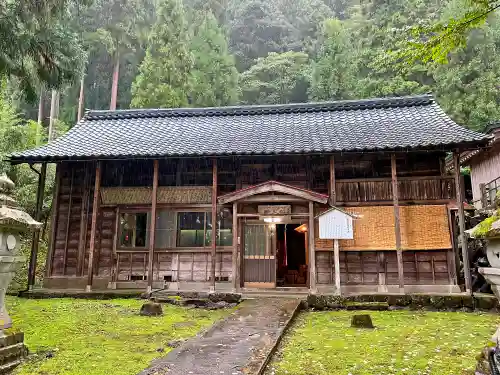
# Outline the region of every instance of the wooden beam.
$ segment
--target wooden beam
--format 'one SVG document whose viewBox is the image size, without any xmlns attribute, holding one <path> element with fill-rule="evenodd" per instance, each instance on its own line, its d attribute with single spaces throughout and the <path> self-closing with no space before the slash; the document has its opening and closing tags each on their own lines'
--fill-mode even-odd
<svg viewBox="0 0 500 375">
<path fill-rule="evenodd" d="M 325 204 L 328 200 L 328 196 L 314 192 L 299 188 L 298 188 L 274 181 L 270 181 L 261 184 L 234 192 L 221 196 L 218 200 L 220 204 L 232 203 L 232 202 L 241 200 L 259 194 L 275 192 L 284 194 L 288 194 L 297 197 L 302 198 L 306 200 Z"/>
<path fill-rule="evenodd" d="M 254 218 L 258 219 L 261 217 L 266 216 L 281 217 L 285 216 L 298 217 L 309 217 L 309 213 L 293 213 L 289 214 L 280 214 L 282 215 L 275 214 L 271 215 L 257 214 L 237 214 L 238 217 L 249 218 Z"/>
<path fill-rule="evenodd" d="M 210 291 L 215 293 L 216 263 L 216 251 L 217 229 L 217 189 L 217 159 L 213 158 L 212 163 L 212 216 L 211 247 L 211 280 Z"/>
<path fill-rule="evenodd" d="M 316 273 L 315 250 L 315 234 L 314 225 L 315 221 L 314 216 L 314 203 L 309 201 L 309 231 L 308 229 L 309 235 L 309 285 L 310 293 L 314 295 L 317 291 L 316 284 Z"/>
<path fill-rule="evenodd" d="M 232 228 L 233 236 L 232 247 L 233 245 L 232 260 L 232 272 L 233 288 L 233 292 L 237 293 L 240 289 L 239 281 L 238 256 L 238 220 L 237 213 L 238 205 L 235 201 L 233 204 L 233 223 Z"/>
<path fill-rule="evenodd" d="M 88 223 L 88 212 L 90 189 L 90 173 L 89 168 L 90 162 L 85 162 L 84 173 L 84 180 L 83 185 L 82 200 L 80 210 L 79 242 L 78 244 L 77 267 L 77 275 L 83 276 L 84 262 L 85 258 L 86 244 L 86 239 Z"/>
<path fill-rule="evenodd" d="M 49 242 L 49 249 L 46 262 L 46 267 L 45 276 L 49 278 L 52 274 L 53 257 L 55 250 L 56 236 L 58 224 L 60 191 L 61 179 L 61 171 L 62 165 L 58 164 L 56 168 L 56 173 L 54 187 L 53 197 L 51 211 L 52 209 L 51 224 L 51 230 Z"/>
<path fill-rule="evenodd" d="M 32 290 L 36 280 L 36 273 L 37 257 L 39 249 L 40 235 L 42 229 L 40 228 L 34 230 L 32 237 L 32 241 L 31 250 L 28 273 L 28 289 Z M 47 164 L 43 163 L 40 170 L 37 191 L 37 197 L 35 213 L 35 220 L 39 222 L 41 221 L 41 217 L 43 206 L 44 193 L 46 178 Z"/>
<path fill-rule="evenodd" d="M 157 214 L 157 196 L 159 180 L 159 161 L 154 159 L 153 164 L 153 177 L 152 200 L 151 208 L 150 229 L 149 244 L 148 267 L 148 274 L 147 278 L 148 282 L 147 292 L 152 293 L 153 277 L 154 249 L 155 239 L 156 218 Z"/>
<path fill-rule="evenodd" d="M 330 201 L 331 205 L 335 205 L 337 203 L 336 194 L 336 189 L 335 168 L 335 160 L 333 154 L 330 158 Z"/>
<path fill-rule="evenodd" d="M 398 181 L 397 177 L 396 160 L 396 155 L 391 153 L 391 166 L 393 202 L 394 211 L 395 231 L 395 237 L 397 256 L 398 271 L 399 287 L 401 293 L 404 293 L 404 280 L 403 259 L 401 243 L 400 213 L 399 204 Z"/>
<path fill-rule="evenodd" d="M 335 280 L 336 294 L 339 295 L 341 294 L 340 273 L 340 256 L 339 245 L 339 241 L 338 239 L 334 239 L 334 256 L 335 276 Z"/>
<path fill-rule="evenodd" d="M 459 232 L 462 254 L 462 259 L 464 272 L 465 284 L 465 288 L 467 293 L 472 293 L 471 284 L 470 264 L 469 259 L 467 238 L 465 232 L 465 222 L 464 201 L 462 185 L 462 181 L 460 173 L 460 165 L 459 161 L 460 153 L 455 151 L 453 154 L 453 161 L 455 176 L 456 190 L 459 222 L 460 234 Z"/>
<path fill-rule="evenodd" d="M 95 241 L 97 225 L 97 219 L 99 210 L 100 196 L 101 174 L 101 162 L 97 161 L 96 167 L 95 178 L 94 191 L 92 213 L 91 230 L 89 250 L 88 271 L 88 275 L 86 290 L 88 292 L 92 291 L 92 286 L 94 267 L 94 263 Z"/>
<path fill-rule="evenodd" d="M 272 203 L 279 202 L 306 202 L 308 201 L 303 198 L 301 198 L 288 195 L 258 195 L 256 196 L 252 196 L 241 200 L 240 202 L 243 203 L 263 203 L 274 202 Z"/>
<path fill-rule="evenodd" d="M 447 208 L 446 210 L 450 235 L 450 241 L 452 248 L 447 251 L 447 263 L 450 285 L 457 285 L 458 281 L 457 279 L 456 256 L 456 244 L 454 232 L 454 223 L 452 219 L 452 215 L 451 211 Z"/>
</svg>

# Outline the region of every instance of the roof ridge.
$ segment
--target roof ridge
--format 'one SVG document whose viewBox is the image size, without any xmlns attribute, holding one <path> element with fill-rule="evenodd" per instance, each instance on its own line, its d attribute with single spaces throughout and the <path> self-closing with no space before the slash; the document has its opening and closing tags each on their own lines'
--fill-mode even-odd
<svg viewBox="0 0 500 375">
<path fill-rule="evenodd" d="M 364 109 L 390 108 L 429 105 L 434 103 L 434 98 L 432 94 L 420 95 L 352 100 L 331 101 L 327 102 L 298 103 L 271 105 L 234 106 L 220 107 L 190 108 L 143 109 L 111 110 L 87 110 L 83 119 L 89 121 L 96 120 L 138 118 L 186 117 L 238 116 L 294 113 L 355 110 Z"/>
</svg>

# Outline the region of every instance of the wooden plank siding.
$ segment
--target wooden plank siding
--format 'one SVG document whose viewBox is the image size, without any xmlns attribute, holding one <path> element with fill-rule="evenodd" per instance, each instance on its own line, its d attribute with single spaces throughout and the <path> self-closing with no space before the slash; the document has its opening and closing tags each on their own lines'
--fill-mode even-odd
<svg viewBox="0 0 500 375">
<path fill-rule="evenodd" d="M 486 184 L 500 177 L 500 141 L 499 139 L 491 149 L 482 151 L 479 155 L 472 158 L 469 163 L 471 172 L 470 172 L 474 205 L 478 208 L 482 208 L 481 203 L 482 194 L 480 184 Z"/>
<path fill-rule="evenodd" d="M 341 285 L 379 285 L 379 274 L 383 274 L 387 285 L 399 285 L 397 256 L 396 252 L 384 252 L 384 260 L 380 263 L 377 251 L 361 252 L 346 251 L 340 253 L 340 271 Z M 453 271 L 449 267 L 447 259 L 447 250 L 435 251 L 408 251 L 403 253 L 404 285 L 444 285 L 453 284 Z M 317 284 L 333 284 L 332 280 L 336 276 L 332 265 L 333 251 L 316 251 L 316 264 Z"/>
</svg>

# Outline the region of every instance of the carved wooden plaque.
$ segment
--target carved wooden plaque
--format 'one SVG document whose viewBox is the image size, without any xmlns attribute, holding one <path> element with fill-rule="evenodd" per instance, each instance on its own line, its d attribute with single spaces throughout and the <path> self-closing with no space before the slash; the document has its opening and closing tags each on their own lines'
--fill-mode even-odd
<svg viewBox="0 0 500 375">
<path fill-rule="evenodd" d="M 261 215 L 266 215 L 270 216 L 277 215 L 288 215 L 292 213 L 291 206 L 292 205 L 259 205 L 258 208 L 258 213 Z"/>
</svg>

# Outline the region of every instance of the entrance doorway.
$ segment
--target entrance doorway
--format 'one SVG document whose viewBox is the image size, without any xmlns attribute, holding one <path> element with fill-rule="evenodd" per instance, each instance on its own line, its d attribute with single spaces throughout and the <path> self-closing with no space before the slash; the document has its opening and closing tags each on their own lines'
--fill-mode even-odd
<svg viewBox="0 0 500 375">
<path fill-rule="evenodd" d="M 277 224 L 276 229 L 277 269 L 277 286 L 296 287 L 307 287 L 308 283 L 308 263 L 306 251 L 307 243 L 307 237 L 305 232 L 296 230 L 302 225 L 298 224 Z"/>
</svg>

